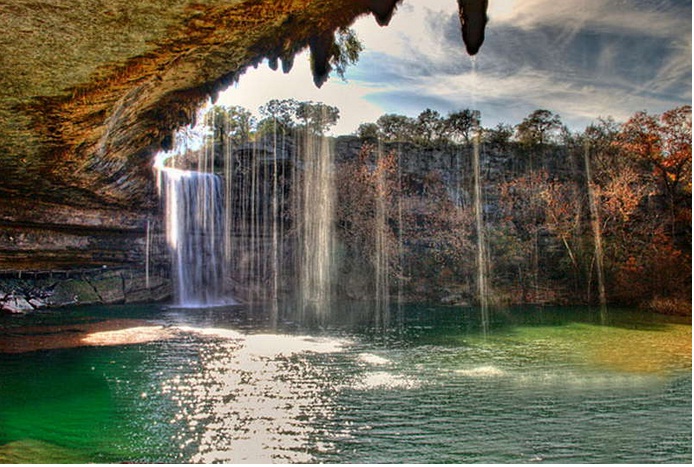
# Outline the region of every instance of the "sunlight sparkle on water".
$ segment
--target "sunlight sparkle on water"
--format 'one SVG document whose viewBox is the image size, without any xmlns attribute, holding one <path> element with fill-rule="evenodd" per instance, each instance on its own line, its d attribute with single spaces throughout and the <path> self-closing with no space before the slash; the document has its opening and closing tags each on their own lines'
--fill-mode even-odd
<svg viewBox="0 0 694 467">
<path fill-rule="evenodd" d="M 311 443 L 316 430 L 308 421 L 318 418 L 331 418 L 331 392 L 327 386 L 329 379 L 325 369 L 314 364 L 306 355 L 315 354 L 328 355 L 341 352 L 350 341 L 299 336 L 261 334 L 249 335 L 226 329 L 200 329 L 182 326 L 181 331 L 194 333 L 211 339 L 203 354 L 201 372 L 182 378 L 175 378 L 164 385 L 164 392 L 176 395 L 181 409 L 176 418 L 187 420 L 189 431 L 179 442 L 197 446 L 197 452 L 192 455 L 191 462 L 311 462 L 314 458 L 306 449 Z"/>
<path fill-rule="evenodd" d="M 350 327 L 320 331 L 278 327 L 264 323 L 239 321 L 237 312 L 221 319 L 220 312 L 174 311 L 157 309 L 156 321 L 128 319 L 44 327 L 38 338 L 54 335 L 57 342 L 13 348 L 0 361 L 4 384 L 0 385 L 1 444 L 0 461 L 170 463 L 174 462 L 303 463 L 519 463 L 538 461 L 554 463 L 691 463 L 691 326 L 650 318 L 641 326 L 629 315 L 631 326 L 594 324 L 595 314 L 561 309 L 561 324 L 553 322 L 548 310 L 542 325 L 533 320 L 493 327 L 487 335 L 464 331 L 469 320 L 449 310 L 427 309 L 424 315 L 411 315 L 401 339 L 384 341 L 380 327 L 377 335 Z M 16 334 L 25 343 L 37 329 L 27 328 Z M 26 437 L 28 433 L 42 436 L 40 443 Z"/>
</svg>

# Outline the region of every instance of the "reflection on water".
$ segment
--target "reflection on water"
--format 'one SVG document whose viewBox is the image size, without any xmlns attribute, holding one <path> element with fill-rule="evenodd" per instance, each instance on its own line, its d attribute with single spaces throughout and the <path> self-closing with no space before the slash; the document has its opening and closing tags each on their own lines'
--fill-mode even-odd
<svg viewBox="0 0 694 467">
<path fill-rule="evenodd" d="M 319 434 L 310 422 L 318 418 L 325 419 L 330 417 L 333 404 L 330 393 L 335 389 L 326 368 L 311 363 L 306 356 L 340 352 L 348 342 L 335 339 L 270 334 L 246 335 L 229 330 L 182 327 L 181 331 L 193 333 L 215 339 L 204 344 L 199 371 L 186 378 L 177 377 L 163 383 L 163 392 L 170 395 L 178 403 L 180 410 L 174 417 L 184 419 L 190 432 L 177 435 L 181 451 L 191 444 L 197 445 L 197 452 L 192 455 L 190 462 L 215 463 L 233 463 L 310 462 L 315 459 L 306 449 L 313 444 L 313 448 L 319 450 L 328 448 L 312 441 Z"/>
<path fill-rule="evenodd" d="M 393 329 L 374 322 L 370 314 L 342 314 L 331 320 L 310 321 L 308 328 L 291 315 L 270 317 L 245 308 L 209 311 L 120 308 L 78 312 L 108 321 L 115 312 L 133 326 L 114 329 L 113 324 L 93 326 L 79 338 L 79 348 L 64 348 L 75 339 L 53 348 L 0 356 L 0 462 L 29 461 L 17 453 L 26 452 L 36 461 L 100 462 L 357 463 L 409 462 L 498 463 L 552 462 L 629 463 L 657 462 L 691 462 L 691 326 L 644 315 L 614 315 L 610 326 L 601 326 L 591 311 L 568 309 L 498 313 L 485 336 L 481 331 L 477 312 L 447 308 L 414 308 L 395 318 Z M 6 335 L 22 335 L 22 329 L 1 323 Z"/>
</svg>

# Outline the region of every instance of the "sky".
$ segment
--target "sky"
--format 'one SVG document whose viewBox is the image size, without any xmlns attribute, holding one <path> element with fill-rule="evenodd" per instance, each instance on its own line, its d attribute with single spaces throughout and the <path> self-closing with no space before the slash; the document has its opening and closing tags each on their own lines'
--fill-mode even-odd
<svg viewBox="0 0 694 467">
<path fill-rule="evenodd" d="M 516 125 L 537 108 L 555 112 L 572 131 L 580 131 L 599 118 L 612 117 L 620 123 L 641 110 L 654 114 L 692 102 L 692 2 L 688 0 L 489 0 L 486 39 L 479 53 L 472 59 L 464 50 L 455 0 L 403 0 L 388 27 L 379 27 L 371 16 L 364 16 L 351 25 L 364 45 L 359 62 L 348 69 L 344 80 L 333 74 L 320 90 L 313 85 L 307 52 L 296 58 L 292 72 L 286 75 L 263 64 L 246 72 L 237 83 L 222 94 L 218 102 L 225 105 L 240 105 L 254 112 L 270 99 L 290 98 L 322 102 L 340 108 L 341 117 L 332 134 L 353 133 L 361 122 L 375 122 L 382 114 L 393 113 L 414 117 L 428 107 L 443 114 L 464 109 L 481 110 L 482 126 L 493 127 L 500 123 Z"/>
</svg>

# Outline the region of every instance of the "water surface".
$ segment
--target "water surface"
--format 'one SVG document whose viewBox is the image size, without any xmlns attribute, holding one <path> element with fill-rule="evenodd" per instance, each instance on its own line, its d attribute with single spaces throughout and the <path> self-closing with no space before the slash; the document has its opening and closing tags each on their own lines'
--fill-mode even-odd
<svg viewBox="0 0 694 467">
<path fill-rule="evenodd" d="M 492 310 L 490 329 L 483 333 L 477 309 L 410 306 L 380 314 L 353 303 L 311 316 L 284 311 L 242 307 L 188 310 L 153 306 L 89 307 L 31 316 L 0 318 L 0 462 L 141 462 L 516 463 L 537 462 L 560 463 L 691 463 L 691 325 L 668 318 L 627 311 L 610 311 L 608 324 L 601 326 L 598 312 L 582 308 Z M 25 343 L 42 342 L 32 352 Z"/>
</svg>

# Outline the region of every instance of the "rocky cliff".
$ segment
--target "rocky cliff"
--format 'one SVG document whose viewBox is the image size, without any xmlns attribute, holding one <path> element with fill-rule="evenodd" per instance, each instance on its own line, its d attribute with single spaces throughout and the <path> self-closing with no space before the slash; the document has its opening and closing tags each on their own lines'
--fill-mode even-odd
<svg viewBox="0 0 694 467">
<path fill-rule="evenodd" d="M 0 270 L 60 268 L 70 266 L 116 265 L 133 261 L 131 236 L 143 237 L 147 218 L 155 215 L 158 208 L 151 167 L 153 151 L 170 143 L 173 130 L 192 121 L 196 108 L 264 57 L 282 56 L 286 60 L 318 34 L 328 34 L 369 10 L 365 2 L 339 1 L 257 1 L 183 0 L 130 2 L 119 0 L 68 2 L 54 1 L 38 2 L 18 1 L 3 2 L 0 13 L 3 29 L 0 68 L 0 162 L 3 168 L 3 179 L 0 183 L 0 222 L 4 228 L 0 240 Z"/>
<path fill-rule="evenodd" d="M 143 266 L 146 225 L 157 222 L 159 208 L 151 166 L 153 152 L 171 145 L 174 130 L 193 121 L 196 109 L 265 58 L 289 71 L 297 51 L 310 47 L 315 84 L 321 85 L 330 71 L 334 31 L 349 25 L 360 15 L 372 14 L 381 26 L 387 24 L 399 0 L 144 0 L 136 2 L 117 0 L 44 1 L 8 0 L 0 3 L 0 21 L 3 31 L 0 40 L 0 158 L 3 173 L 0 191 L 0 273 Z M 473 13 L 460 18 L 472 24 L 477 36 L 467 39 L 479 46 L 486 17 L 478 12 L 486 7 L 486 1 L 462 2 Z"/>
</svg>

